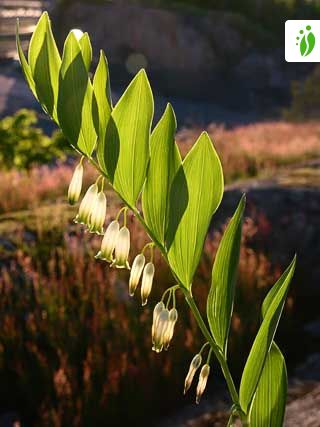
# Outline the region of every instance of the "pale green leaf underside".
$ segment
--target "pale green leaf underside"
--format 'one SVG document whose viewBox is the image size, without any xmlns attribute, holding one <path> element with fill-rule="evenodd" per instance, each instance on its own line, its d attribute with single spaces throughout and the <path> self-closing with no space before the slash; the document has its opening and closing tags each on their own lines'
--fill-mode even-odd
<svg viewBox="0 0 320 427">
<path fill-rule="evenodd" d="M 174 177 L 181 163 L 181 157 L 177 146 L 175 142 L 176 120 L 174 111 L 169 103 L 164 113 L 151 135 L 150 144 L 151 151 L 150 160 L 147 177 L 142 196 L 142 206 L 145 220 L 148 225 L 159 242 L 163 245 L 165 240 L 165 234 L 167 227 L 168 219 L 170 188 Z"/>
<path fill-rule="evenodd" d="M 256 427 L 282 427 L 284 418 L 287 392 L 287 372 L 284 358 L 280 350 L 273 341 L 265 363 L 259 382 L 252 405 L 250 419 L 252 425 Z"/>
<path fill-rule="evenodd" d="M 57 101 L 58 95 L 59 73 L 61 62 L 61 58 L 52 33 L 51 24 L 47 13 L 44 12 L 38 22 L 30 41 L 28 57 L 30 69 L 32 74 L 38 99 L 45 110 L 56 122 L 57 120 Z"/>
<path fill-rule="evenodd" d="M 140 193 L 145 180 L 150 154 L 149 142 L 151 125 L 153 117 L 154 107 L 152 91 L 146 75 L 145 70 L 141 70 L 135 77 L 130 84 L 114 108 L 107 126 L 104 144 L 99 144 L 99 162 L 100 166 L 108 175 L 111 182 L 120 195 L 130 206 L 134 206 Z"/>
<path fill-rule="evenodd" d="M 263 369 L 266 358 L 270 349 L 283 308 L 290 283 L 294 272 L 296 259 L 294 258 L 291 264 L 282 275 L 274 286 L 276 287 L 277 292 L 273 292 L 273 297 L 268 304 L 263 320 L 253 344 L 244 369 L 240 386 L 240 404 L 243 411 L 247 414 L 249 409 L 255 392 Z"/>
<path fill-rule="evenodd" d="M 16 42 L 18 54 L 23 73 L 28 84 L 34 96 L 38 99 L 35 88 L 35 84 L 32 75 L 30 67 L 27 61 L 23 51 L 21 45 L 19 34 L 19 19 L 17 19 L 16 28 Z"/>
<path fill-rule="evenodd" d="M 223 352 L 226 353 L 229 330 L 233 307 L 235 285 L 237 273 L 239 258 L 241 239 L 242 220 L 245 203 L 245 197 L 243 196 L 235 213 L 228 225 L 221 240 L 215 259 L 212 272 L 212 280 L 207 302 L 207 315 L 210 328 L 216 342 Z"/>
<path fill-rule="evenodd" d="M 103 51 L 101 49 L 99 62 L 95 73 L 93 83 L 93 87 L 98 109 L 99 121 L 99 127 L 98 140 L 97 153 L 99 164 L 100 162 L 100 156 L 102 156 L 102 163 L 103 165 L 104 149 L 104 141 L 106 130 L 107 125 L 110 118 L 111 113 L 112 109 L 112 105 L 110 83 L 109 73 L 107 59 Z"/>
<path fill-rule="evenodd" d="M 169 263 L 175 273 L 183 285 L 189 289 L 196 269 L 198 265 L 211 218 L 221 202 L 224 187 L 221 163 L 210 139 L 207 133 L 203 132 L 184 160 L 175 177 L 172 184 L 170 194 L 169 221 L 166 241 Z"/>
<path fill-rule="evenodd" d="M 92 87 L 83 58 L 79 43 L 73 33 L 70 32 L 65 42 L 62 60 L 59 83 L 58 110 L 58 118 L 61 129 L 72 145 L 76 147 L 85 154 L 90 156 L 95 146 L 97 137 L 93 117 L 93 111 L 96 106 Z"/>
</svg>

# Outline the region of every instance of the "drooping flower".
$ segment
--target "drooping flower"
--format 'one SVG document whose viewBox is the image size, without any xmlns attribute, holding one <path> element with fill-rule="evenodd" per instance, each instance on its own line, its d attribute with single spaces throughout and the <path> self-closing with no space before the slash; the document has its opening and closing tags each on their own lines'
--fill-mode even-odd
<svg viewBox="0 0 320 427">
<path fill-rule="evenodd" d="M 148 263 L 147 263 L 143 271 L 142 283 L 141 290 L 141 294 L 142 304 L 143 306 L 147 304 L 147 300 L 150 294 L 152 287 L 153 279 L 155 271 L 154 263 L 150 262 Z"/>
<path fill-rule="evenodd" d="M 68 198 L 69 204 L 74 205 L 79 199 L 81 193 L 83 176 L 83 168 L 82 161 L 80 161 L 80 162 L 76 167 L 69 185 L 68 192 Z"/>
<path fill-rule="evenodd" d="M 202 358 L 201 354 L 196 354 L 192 360 L 190 364 L 189 370 L 187 375 L 185 379 L 184 390 L 184 394 L 188 391 L 191 386 L 194 376 L 196 372 L 199 368 L 200 367 L 202 362 Z"/>
<path fill-rule="evenodd" d="M 94 201 L 94 205 L 92 207 L 92 211 L 89 220 L 89 228 L 90 232 L 98 234 L 103 234 L 103 228 L 105 221 L 106 216 L 107 200 L 105 195 L 103 191 L 100 191 Z"/>
<path fill-rule="evenodd" d="M 90 225 L 89 221 L 91 216 L 92 210 L 95 204 L 96 199 L 98 194 L 98 185 L 95 183 L 89 187 L 80 204 L 78 213 L 74 221 L 74 222 L 87 225 L 88 226 Z"/>
<path fill-rule="evenodd" d="M 129 282 L 129 296 L 133 296 L 137 287 L 145 264 L 145 256 L 141 253 L 135 257 L 134 261 L 132 265 Z"/>
<path fill-rule="evenodd" d="M 97 253 L 96 258 L 98 258 L 104 260 L 108 262 L 112 262 L 113 260 L 113 254 L 117 240 L 119 232 L 119 227 L 120 229 L 119 223 L 116 219 L 110 223 L 105 232 L 104 236 L 102 240 L 101 247 L 100 251 Z"/>
<path fill-rule="evenodd" d="M 153 315 L 152 332 L 152 338 L 153 350 L 155 350 L 154 345 L 154 338 L 155 332 L 159 318 L 160 313 L 165 309 L 165 306 L 163 302 L 161 301 L 158 303 L 157 303 L 153 311 Z"/>
<path fill-rule="evenodd" d="M 178 319 L 178 313 L 176 309 L 177 308 L 172 308 L 169 312 L 169 320 L 167 328 L 164 335 L 164 343 L 163 341 L 164 349 L 167 350 L 168 350 L 170 343 L 173 337 L 174 332 L 174 328 L 176 323 Z"/>
<path fill-rule="evenodd" d="M 197 387 L 196 396 L 196 403 L 199 404 L 201 397 L 206 387 L 207 382 L 209 374 L 210 374 L 210 368 L 209 364 L 204 364 L 200 372 L 199 379 Z"/>
<path fill-rule="evenodd" d="M 153 350 L 158 353 L 162 351 L 163 347 L 164 337 L 165 332 L 167 328 L 169 320 L 169 310 L 165 308 L 160 313 L 154 328 L 154 341 Z"/>
<path fill-rule="evenodd" d="M 125 226 L 123 226 L 120 230 L 117 239 L 115 247 L 115 257 L 112 266 L 114 266 L 118 268 L 125 268 L 130 269 L 129 263 L 128 262 L 128 258 L 130 247 L 130 233 L 129 229 Z"/>
</svg>

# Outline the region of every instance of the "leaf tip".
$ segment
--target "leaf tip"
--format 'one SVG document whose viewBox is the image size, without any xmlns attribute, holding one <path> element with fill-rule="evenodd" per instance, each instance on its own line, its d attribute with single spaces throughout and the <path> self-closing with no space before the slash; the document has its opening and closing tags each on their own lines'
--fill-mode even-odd
<svg viewBox="0 0 320 427">
<path fill-rule="evenodd" d="M 175 112 L 171 103 L 169 101 L 166 106 L 165 113 L 166 115 L 167 113 L 174 122 L 175 124 L 175 127 L 177 127 L 177 122 Z"/>
<path fill-rule="evenodd" d="M 239 203 L 239 208 L 237 208 L 241 211 L 241 215 L 242 215 L 246 206 L 246 195 L 247 194 L 243 193 Z"/>
</svg>

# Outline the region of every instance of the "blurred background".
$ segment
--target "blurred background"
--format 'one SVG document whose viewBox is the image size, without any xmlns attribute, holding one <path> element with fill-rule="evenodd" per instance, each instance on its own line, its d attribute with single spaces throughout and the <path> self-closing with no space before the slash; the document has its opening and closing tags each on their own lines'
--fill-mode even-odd
<svg viewBox="0 0 320 427">
<path fill-rule="evenodd" d="M 194 285 L 194 293 L 201 310 L 205 308 L 213 258 L 223 230 L 244 191 L 248 199 L 229 352 L 231 370 L 238 381 L 259 323 L 260 304 L 266 293 L 297 252 L 298 266 L 276 338 L 288 361 L 289 391 L 286 426 L 320 426 L 320 111 L 320 65 L 286 63 L 284 59 L 284 22 L 288 19 L 320 19 L 320 0 L 192 0 L 114 1 L 100 0 L 76 1 L 0 0 L 0 427 L 76 427 L 107 426 L 189 427 L 226 426 L 226 410 L 230 404 L 219 367 L 214 365 L 207 392 L 200 405 L 194 406 L 194 387 L 186 398 L 182 396 L 183 382 L 191 359 L 204 341 L 182 299 L 178 298 L 179 319 L 173 344 L 169 351 L 156 356 L 151 350 L 150 333 L 152 309 L 172 280 L 158 253 L 155 285 L 150 304 L 142 309 L 138 298 L 129 299 L 127 289 L 128 273 L 108 269 L 104 263 L 93 260 L 101 239 L 87 234 L 72 222 L 77 209 L 66 204 L 66 193 L 76 159 L 65 139 L 39 108 L 24 80 L 16 56 L 14 35 L 16 18 L 20 17 L 20 29 L 25 50 L 38 18 L 44 9 L 49 12 L 60 49 L 70 28 L 77 28 L 89 32 L 93 44 L 95 66 L 100 48 L 105 50 L 109 60 L 114 102 L 138 70 L 145 67 L 154 91 L 157 119 L 170 99 L 178 118 L 177 142 L 184 155 L 204 128 L 211 135 L 223 163 L 227 187 L 222 205 L 214 216 Z M 129 223 L 133 239 L 132 256 L 143 247 L 147 236 L 131 216 Z M 114 218 L 120 203 L 109 190 L 108 220 Z M 87 187 L 97 175 L 87 164 L 85 177 Z"/>
</svg>

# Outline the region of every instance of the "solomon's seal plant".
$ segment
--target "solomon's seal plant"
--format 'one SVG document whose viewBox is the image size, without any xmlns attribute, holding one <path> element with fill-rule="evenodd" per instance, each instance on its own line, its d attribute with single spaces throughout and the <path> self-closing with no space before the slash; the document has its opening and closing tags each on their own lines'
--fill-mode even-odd
<svg viewBox="0 0 320 427">
<path fill-rule="evenodd" d="M 44 13 L 37 24 L 29 44 L 28 59 L 24 55 L 20 43 L 17 24 L 17 48 L 22 68 L 28 85 L 44 110 L 61 129 L 81 158 L 70 183 L 68 197 L 71 204 L 77 203 L 81 195 L 84 157 L 97 168 L 99 177 L 87 190 L 81 201 L 75 221 L 87 227 L 90 232 L 101 235 L 101 247 L 96 257 L 115 267 L 130 269 L 129 292 L 133 296 L 140 283 L 142 305 L 146 304 L 152 288 L 154 276 L 153 251 L 158 249 L 169 266 L 173 276 L 173 285 L 165 291 L 161 301 L 154 307 L 151 332 L 152 348 L 155 352 L 167 350 L 172 340 L 177 321 L 176 291 L 182 292 L 203 335 L 204 344 L 192 361 L 185 380 L 184 390 L 186 394 L 197 375 L 196 402 L 200 400 L 210 376 L 210 364 L 214 356 L 218 361 L 226 381 L 232 402 L 229 427 L 239 418 L 243 424 L 255 427 L 282 427 L 284 417 L 287 383 L 285 360 L 274 338 L 295 266 L 295 258 L 267 295 L 262 306 L 261 324 L 245 365 L 239 389 L 235 386 L 227 361 L 228 341 L 241 239 L 242 220 L 246 201 L 243 196 L 224 233 L 214 260 L 211 285 L 207 301 L 206 317 L 200 313 L 192 294 L 192 281 L 200 259 L 205 239 L 212 216 L 220 204 L 224 189 L 223 173 L 219 158 L 207 133 L 203 132 L 183 160 L 175 141 L 176 121 L 173 109 L 169 103 L 160 120 L 151 132 L 154 108 L 152 91 L 144 70 L 139 71 L 114 107 L 112 103 L 107 59 L 102 50 L 93 78 L 89 73 L 92 57 L 92 49 L 88 34 L 73 29 L 65 40 L 62 56 L 57 48 L 48 15 Z M 131 267 L 129 263 L 130 233 L 127 223 L 127 210 L 132 212 L 145 229 L 150 241 L 133 260 Z M 113 221 L 105 227 L 107 202 L 104 190 L 105 181 L 111 186 L 123 202 L 123 206 Z"/>
</svg>

